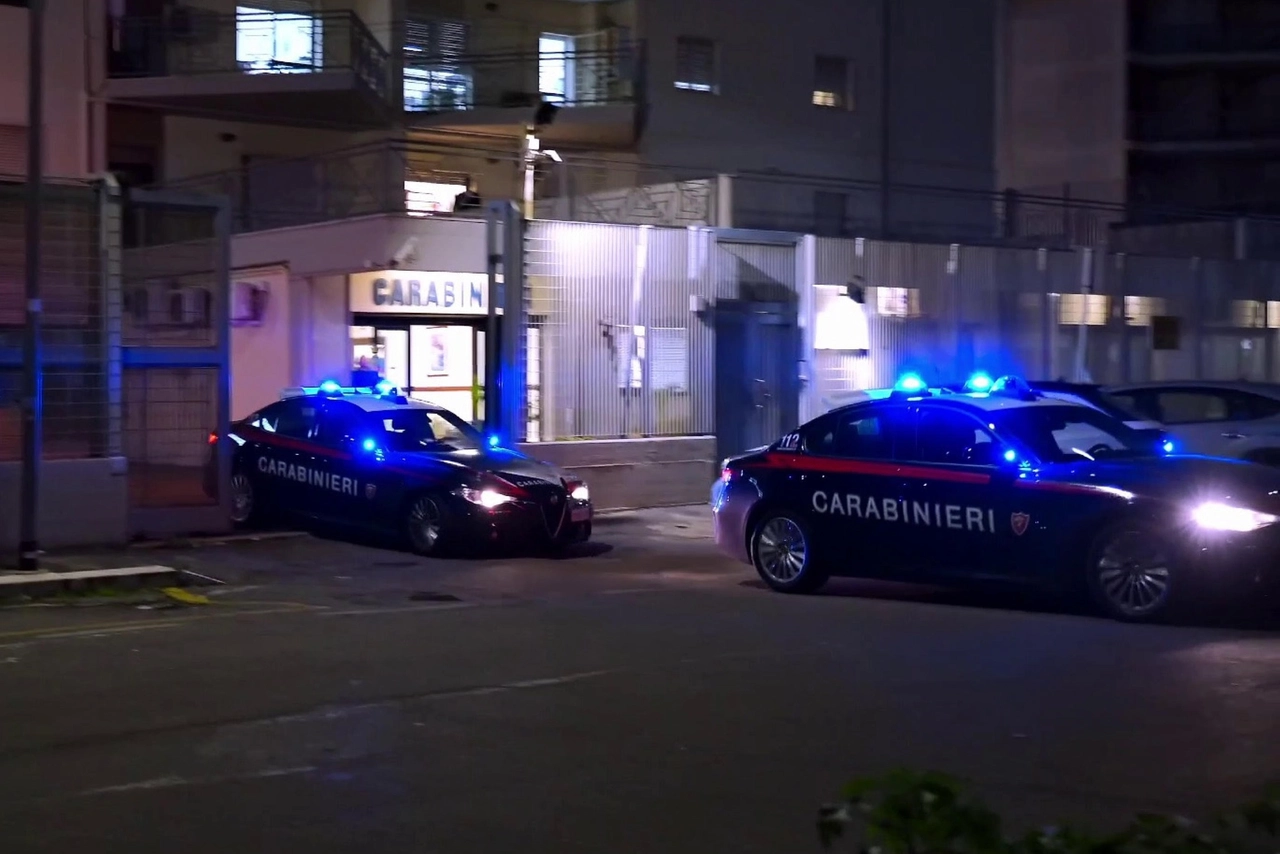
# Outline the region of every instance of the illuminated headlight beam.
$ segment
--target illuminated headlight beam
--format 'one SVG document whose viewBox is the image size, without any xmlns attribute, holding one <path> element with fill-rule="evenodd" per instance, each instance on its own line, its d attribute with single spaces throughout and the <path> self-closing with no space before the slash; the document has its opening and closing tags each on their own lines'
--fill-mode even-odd
<svg viewBox="0 0 1280 854">
<path fill-rule="evenodd" d="M 1192 519 L 1198 527 L 1209 530 L 1233 532 L 1251 532 L 1280 521 L 1280 517 L 1218 502 L 1204 502 L 1192 510 Z"/>
</svg>

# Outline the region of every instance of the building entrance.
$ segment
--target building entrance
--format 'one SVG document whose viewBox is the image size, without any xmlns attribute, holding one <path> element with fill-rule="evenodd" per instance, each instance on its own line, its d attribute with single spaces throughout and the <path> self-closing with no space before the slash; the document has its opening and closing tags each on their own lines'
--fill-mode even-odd
<svg viewBox="0 0 1280 854">
<path fill-rule="evenodd" d="M 350 332 L 353 350 L 353 370 L 366 364 L 412 399 L 433 403 L 449 409 L 468 421 L 478 423 L 484 420 L 485 331 L 482 320 L 469 318 L 433 317 L 426 323 L 422 317 L 400 318 L 355 315 Z"/>
</svg>

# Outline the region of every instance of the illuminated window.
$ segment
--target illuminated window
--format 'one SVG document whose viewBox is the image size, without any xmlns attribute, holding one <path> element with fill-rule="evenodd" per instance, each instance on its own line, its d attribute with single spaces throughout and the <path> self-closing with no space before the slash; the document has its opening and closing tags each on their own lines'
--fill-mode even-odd
<svg viewBox="0 0 1280 854">
<path fill-rule="evenodd" d="M 1068 293 L 1059 296 L 1059 323 L 1063 325 L 1077 325 L 1106 326 L 1109 307 L 1109 301 L 1107 295 Z"/>
<path fill-rule="evenodd" d="M 405 181 L 405 208 L 408 215 L 425 216 L 436 213 L 450 213 L 454 211 L 458 195 L 466 190 L 465 186 L 455 183 L 442 183 L 422 181 Z"/>
<path fill-rule="evenodd" d="M 572 37 L 545 33 L 539 37 L 539 91 L 543 100 L 550 103 L 569 104 L 574 100 L 574 41 Z"/>
<path fill-rule="evenodd" d="M 881 316 L 894 317 L 917 317 L 921 314 L 920 305 L 920 290 L 913 288 L 887 287 L 875 288 L 876 296 L 877 313 Z"/>
<path fill-rule="evenodd" d="M 322 69 L 322 23 L 311 14 L 282 12 L 243 6 L 236 6 L 236 59 L 241 69 L 249 73 L 308 73 Z"/>
<path fill-rule="evenodd" d="M 679 89 L 711 93 L 718 93 L 717 72 L 717 45 L 713 40 L 699 37 L 679 36 L 677 41 L 676 76 L 674 86 Z"/>
<path fill-rule="evenodd" d="M 474 106 L 473 74 L 465 65 L 469 31 L 466 22 L 433 19 L 425 20 L 410 20 L 405 24 L 404 68 L 403 80 L 405 109 L 411 111 L 436 111 L 470 109 Z"/>
<path fill-rule="evenodd" d="M 1140 296 L 1124 296 L 1125 323 L 1129 326 L 1150 326 L 1152 316 L 1166 316 L 1167 301 L 1163 298 Z"/>
<path fill-rule="evenodd" d="M 815 79 L 812 103 L 816 106 L 846 110 L 853 110 L 852 77 L 848 60 L 842 57 L 824 56 L 816 56 L 815 61 Z"/>
<path fill-rule="evenodd" d="M 1233 326 L 1240 328 L 1261 328 L 1270 327 L 1269 321 L 1273 319 L 1272 303 L 1252 300 L 1232 300 L 1232 314 Z"/>
</svg>

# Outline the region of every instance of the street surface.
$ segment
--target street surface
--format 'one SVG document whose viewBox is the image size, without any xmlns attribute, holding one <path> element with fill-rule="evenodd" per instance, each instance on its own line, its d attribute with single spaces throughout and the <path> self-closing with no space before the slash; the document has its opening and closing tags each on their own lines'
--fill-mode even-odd
<svg viewBox="0 0 1280 854">
<path fill-rule="evenodd" d="M 760 588 L 751 569 L 723 559 L 713 550 L 705 507 L 624 515 L 599 525 L 592 550 L 568 559 L 425 560 L 370 544 L 296 537 L 78 559 L 178 566 L 225 580 L 205 605 L 168 607 L 131 600 L 0 609 L 0 850 L 16 853 L 369 852 L 655 854 L 818 851 L 814 814 L 849 778 L 903 766 L 962 775 L 1016 824 L 1077 820 L 1102 828 L 1147 808 L 1199 813 L 1245 799 L 1280 772 L 1280 635 L 1263 627 L 1133 627 L 1014 601 L 842 582 L 811 598 L 780 596 Z"/>
</svg>

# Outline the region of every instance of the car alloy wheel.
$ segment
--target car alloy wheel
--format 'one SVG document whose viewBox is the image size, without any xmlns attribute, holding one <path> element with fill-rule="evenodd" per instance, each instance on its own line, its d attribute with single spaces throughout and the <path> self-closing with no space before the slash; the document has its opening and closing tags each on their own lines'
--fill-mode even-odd
<svg viewBox="0 0 1280 854">
<path fill-rule="evenodd" d="M 1095 552 L 1092 569 L 1095 594 L 1107 610 L 1121 619 L 1134 620 L 1149 619 L 1164 611 L 1168 605 L 1171 592 L 1171 569 L 1168 555 L 1153 533 L 1133 528 L 1121 528 L 1105 537 Z"/>
<path fill-rule="evenodd" d="M 441 536 L 443 523 L 443 514 L 437 501 L 429 496 L 420 496 L 411 503 L 407 515 L 407 531 L 411 545 L 414 551 L 420 554 L 429 554 L 437 550 Z"/>
<path fill-rule="evenodd" d="M 253 488 L 248 476 L 242 473 L 234 473 L 230 479 L 231 501 L 231 521 L 236 524 L 246 524 L 254 515 L 254 499 Z"/>
<path fill-rule="evenodd" d="M 805 528 L 799 521 L 786 514 L 768 515 L 759 525 L 752 539 L 752 560 L 762 579 L 773 589 L 785 592 L 807 592 L 817 589 L 827 578 L 813 567 L 811 549 Z"/>
</svg>

